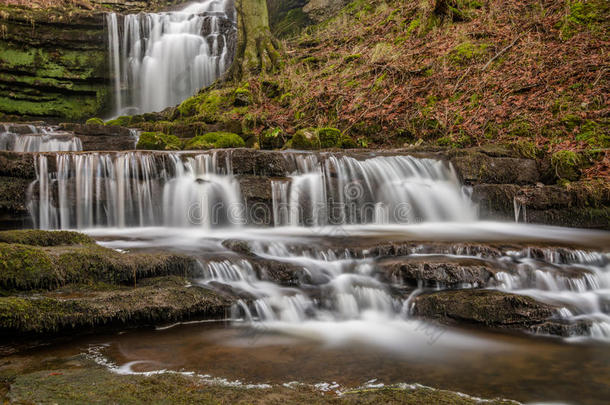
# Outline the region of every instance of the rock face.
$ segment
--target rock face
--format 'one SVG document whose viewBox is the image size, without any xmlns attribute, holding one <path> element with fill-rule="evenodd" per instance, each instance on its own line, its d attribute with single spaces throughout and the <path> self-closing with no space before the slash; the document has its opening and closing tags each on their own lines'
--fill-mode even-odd
<svg viewBox="0 0 610 405">
<path fill-rule="evenodd" d="M 424 257 L 400 257 L 382 261 L 378 263 L 386 278 L 390 280 L 396 280 L 411 286 L 418 286 L 418 281 L 423 281 L 426 285 L 435 286 L 439 285 L 446 286 L 455 286 L 465 284 L 480 286 L 485 286 L 493 276 L 494 271 L 484 260 L 457 258 L 459 259 L 452 259 L 445 256 L 428 256 Z"/>
<path fill-rule="evenodd" d="M 107 106 L 108 70 L 106 36 L 104 30 L 104 18 L 102 13 L 66 13 L 8 8 L 2 8 L 3 18 L 1 24 L 3 36 L 0 46 L 0 113 L 51 120 L 71 119 L 77 120 L 92 116 Z"/>
<path fill-rule="evenodd" d="M 492 290 L 452 290 L 420 295 L 414 299 L 414 315 L 436 320 L 449 324 L 457 322 L 484 325 L 489 327 L 527 329 L 544 323 L 555 314 L 555 307 L 538 302 L 531 298 Z"/>
</svg>

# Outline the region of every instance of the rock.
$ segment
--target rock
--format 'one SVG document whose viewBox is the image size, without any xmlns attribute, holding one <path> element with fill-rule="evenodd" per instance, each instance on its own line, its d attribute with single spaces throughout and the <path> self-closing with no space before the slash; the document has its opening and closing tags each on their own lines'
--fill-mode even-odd
<svg viewBox="0 0 610 405">
<path fill-rule="evenodd" d="M 539 302 L 531 298 L 494 290 L 472 289 L 450 290 L 420 295 L 414 299 L 413 315 L 435 320 L 449 324 L 457 323 L 476 324 L 494 328 L 512 328 L 529 330 L 548 321 L 555 313 L 557 307 Z"/>
<path fill-rule="evenodd" d="M 198 271 L 193 258 L 173 254 L 121 253 L 90 243 L 87 238 L 75 240 L 73 235 L 62 235 L 50 237 L 43 237 L 24 234 L 9 234 L 8 239 L 26 241 L 34 239 L 37 244 L 47 244 L 52 247 L 29 246 L 18 244 L 0 243 L 0 289 L 11 291 L 50 290 L 71 284 L 90 283 L 108 283 L 116 285 L 134 285 L 146 278 L 171 275 L 192 276 Z M 70 243 L 78 242 L 83 244 L 68 246 L 51 246 L 61 242 Z"/>
<path fill-rule="evenodd" d="M 186 287 L 186 280 L 172 277 L 154 280 L 148 285 L 126 290 L 104 291 L 88 291 L 65 295 L 60 292 L 51 293 L 41 297 L 0 297 L 0 336 L 13 338 L 24 335 L 48 336 L 71 334 L 75 332 L 98 332 L 105 329 L 132 328 L 147 325 L 155 325 L 193 319 L 224 319 L 232 301 L 201 287 Z"/>
<path fill-rule="evenodd" d="M 248 404 L 324 404 L 346 405 L 367 404 L 432 404 L 475 405 L 483 403 L 491 405 L 516 405 L 514 401 L 502 399 L 483 400 L 460 393 L 416 385 L 390 385 L 347 390 L 339 396 L 310 385 L 273 384 L 262 387 L 247 387 L 235 384 L 211 384 L 210 380 L 190 373 L 153 373 L 145 375 L 137 374 L 118 374 L 84 356 L 68 357 L 55 356 L 33 368 L 30 364 L 23 370 L 14 370 L 20 363 L 7 366 L 14 373 L 10 380 L 10 401 L 16 403 L 63 403 L 67 397 L 75 403 L 152 403 L 197 404 L 217 403 L 243 405 Z"/>
<path fill-rule="evenodd" d="M 21 244 L 35 246 L 62 246 L 88 244 L 93 244 L 96 242 L 87 235 L 76 232 L 68 231 L 55 231 L 33 230 L 15 230 L 0 232 L 0 243 L 6 243 Z"/>
<path fill-rule="evenodd" d="M 0 176 L 5 177 L 11 177 L 25 179 L 35 179 L 36 175 L 34 159 L 35 155 L 23 153 L 0 151 Z"/>
<path fill-rule="evenodd" d="M 472 151 L 463 155 L 453 157 L 450 161 L 465 184 L 489 183 L 492 184 L 534 184 L 540 180 L 540 176 L 535 160 L 504 157 L 491 157 L 481 153 Z"/>
<path fill-rule="evenodd" d="M 93 116 L 106 106 L 109 82 L 106 37 L 103 13 L 94 14 L 86 12 L 64 12 L 60 10 L 25 10 L 21 8 L 5 8 L 3 20 L 3 38 L 0 44 L 0 52 L 3 56 L 0 66 L 0 113 L 39 118 L 54 121 L 69 119 L 74 120 L 84 119 Z"/>
<path fill-rule="evenodd" d="M 222 242 L 222 246 L 234 252 L 244 256 L 252 256 L 254 255 L 248 241 L 241 240 L 235 239 L 230 239 Z"/>
<path fill-rule="evenodd" d="M 585 228 L 610 229 L 610 193 L 607 188 L 594 187 L 584 182 L 573 182 L 569 188 L 553 185 L 520 186 L 513 184 L 477 184 L 473 186 L 472 200 L 479 205 L 481 219 L 508 220 L 515 221 L 515 201 L 521 209 L 519 221 L 523 222 Z"/>
<path fill-rule="evenodd" d="M 131 131 L 127 128 L 119 126 L 91 125 L 84 125 L 78 124 L 64 123 L 59 126 L 65 130 L 72 131 L 81 141 L 84 151 L 118 151 L 131 150 L 135 149 L 135 144 L 136 140 Z"/>
<path fill-rule="evenodd" d="M 259 176 L 239 176 L 238 181 L 240 185 L 242 196 L 245 200 L 246 204 L 245 210 L 247 223 L 259 226 L 273 226 L 273 207 L 271 189 L 271 179 Z"/>
<path fill-rule="evenodd" d="M 478 286 L 486 286 L 495 273 L 488 263 L 483 260 L 464 258 L 452 258 L 444 256 L 433 256 L 419 257 L 401 257 L 377 262 L 387 280 L 397 280 L 403 283 L 413 286 L 418 286 L 419 282 L 423 282 L 425 286 L 435 286 L 442 285 L 446 287 L 450 287 L 464 284 L 468 284 Z"/>
</svg>

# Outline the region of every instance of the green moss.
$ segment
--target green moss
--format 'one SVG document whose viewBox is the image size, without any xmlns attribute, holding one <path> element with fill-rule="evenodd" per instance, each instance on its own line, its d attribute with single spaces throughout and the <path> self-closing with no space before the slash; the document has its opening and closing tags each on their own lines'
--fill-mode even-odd
<svg viewBox="0 0 610 405">
<path fill-rule="evenodd" d="M 362 54 L 358 53 L 359 54 L 352 54 L 347 56 L 343 58 L 344 63 L 348 64 L 359 60 L 362 58 Z"/>
<path fill-rule="evenodd" d="M 88 244 L 95 243 L 93 239 L 86 235 L 77 232 L 63 231 L 24 230 L 13 230 L 11 231 L 4 231 L 0 232 L 0 243 L 11 243 L 36 246 L 54 246 L 67 245 Z"/>
<path fill-rule="evenodd" d="M 291 147 L 295 149 L 306 150 L 313 150 L 320 149 L 321 146 L 319 137 L 318 137 L 316 129 L 312 128 L 305 128 L 297 131 L 291 140 Z"/>
<path fill-rule="evenodd" d="M 360 145 L 352 138 L 348 135 L 347 134 L 343 134 L 340 139 L 338 146 L 343 149 L 354 149 L 359 147 Z"/>
<path fill-rule="evenodd" d="M 101 81 L 105 78 L 106 60 L 105 52 L 93 50 L 86 52 L 70 49 L 40 48 L 12 44 L 10 40 L 0 43 L 0 66 L 3 71 L 1 80 L 5 83 L 14 83 L 15 85 L 0 84 L 0 112 L 33 117 L 54 117 L 73 120 L 80 120 L 96 114 L 105 107 L 108 92 L 106 84 Z"/>
<path fill-rule="evenodd" d="M 465 41 L 457 46 L 450 52 L 448 57 L 450 62 L 457 65 L 464 65 L 481 60 L 481 58 L 487 54 L 487 49 L 489 48 L 489 44 L 475 44 L 469 41 Z"/>
<path fill-rule="evenodd" d="M 551 161 L 556 173 L 559 178 L 570 181 L 574 181 L 578 179 L 580 175 L 581 169 L 585 162 L 582 156 L 574 151 L 566 150 L 561 150 L 552 154 Z"/>
<path fill-rule="evenodd" d="M 508 125 L 510 126 L 508 132 L 509 135 L 516 138 L 524 137 L 525 138 L 531 138 L 533 134 L 532 125 L 527 121 L 522 119 L 518 119 L 513 121 Z"/>
<path fill-rule="evenodd" d="M 313 56 L 311 56 L 303 59 L 302 62 L 303 64 L 315 67 L 320 63 L 320 61 L 317 57 Z"/>
<path fill-rule="evenodd" d="M 49 256 L 41 249 L 23 245 L 0 243 L 0 288 L 8 290 L 15 289 L 21 290 L 46 286 L 53 288 L 60 285 L 61 274 L 58 274 L 53 262 Z"/>
<path fill-rule="evenodd" d="M 610 122 L 606 120 L 600 123 L 590 120 L 586 120 L 580 127 L 575 140 L 587 142 L 591 147 L 610 148 Z"/>
<path fill-rule="evenodd" d="M 140 136 L 138 143 L 136 148 L 142 150 L 157 150 L 176 151 L 182 149 L 182 141 L 174 135 L 170 135 L 159 132 L 143 132 Z"/>
<path fill-rule="evenodd" d="M 569 2 L 569 13 L 563 18 L 560 29 L 561 39 L 569 39 L 578 31 L 582 29 L 586 29 L 595 34 L 601 35 L 603 39 L 608 39 L 607 20 L 610 13 L 610 4 L 605 0 L 587 0 L 583 1 L 579 0 Z"/>
<path fill-rule="evenodd" d="M 238 135 L 234 133 L 222 132 L 212 132 L 197 136 L 188 141 L 185 146 L 185 149 L 192 150 L 197 150 L 215 148 L 236 148 L 245 146 L 244 140 Z"/>
<path fill-rule="evenodd" d="M 234 92 L 234 105 L 240 107 L 251 105 L 253 101 L 252 98 L 252 94 L 250 90 L 246 87 L 238 87 Z"/>
<path fill-rule="evenodd" d="M 321 148 L 330 148 L 337 147 L 339 143 L 341 136 L 341 131 L 335 128 L 325 127 L 327 128 L 320 128 L 315 131 L 319 139 Z"/>
<path fill-rule="evenodd" d="M 105 123 L 106 126 L 118 126 L 127 127 L 131 124 L 132 120 L 132 116 L 121 116 L 115 119 L 111 120 L 110 120 Z"/>
<path fill-rule="evenodd" d="M 261 149 L 271 150 L 274 149 L 279 149 L 283 147 L 285 143 L 285 135 L 281 128 L 273 128 L 262 132 L 259 138 L 259 145 Z"/>
<path fill-rule="evenodd" d="M 521 157 L 532 159 L 536 159 L 542 156 L 543 152 L 537 147 L 535 143 L 526 140 L 522 140 L 512 144 L 511 146 Z"/>
<path fill-rule="evenodd" d="M 104 121 L 102 119 L 98 118 L 91 118 L 86 121 L 86 125 L 104 125 Z"/>
</svg>

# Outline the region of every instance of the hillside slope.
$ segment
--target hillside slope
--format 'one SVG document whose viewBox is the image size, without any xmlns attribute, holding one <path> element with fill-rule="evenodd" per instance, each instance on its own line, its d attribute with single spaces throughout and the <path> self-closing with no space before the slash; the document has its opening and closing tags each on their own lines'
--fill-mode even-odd
<svg viewBox="0 0 610 405">
<path fill-rule="evenodd" d="M 262 135 L 282 138 L 274 146 L 279 147 L 299 129 L 310 127 L 336 127 L 356 142 L 347 146 L 376 147 L 401 147 L 424 144 L 446 147 L 461 147 L 491 143 L 511 144 L 526 156 L 552 155 L 560 176 L 568 180 L 576 179 L 582 170 L 587 177 L 610 176 L 608 149 L 610 144 L 608 95 L 609 3 L 603 0 L 574 1 L 504 0 L 367 1 L 355 0 L 333 17 L 284 40 L 284 68 L 277 72 L 264 72 L 239 85 L 204 91 L 169 115 L 171 123 L 144 127 L 178 133 L 186 126 L 201 128 L 218 127 L 240 133 L 252 146 Z M 297 9 L 280 23 L 289 25 L 292 15 L 294 28 L 307 21 Z"/>
</svg>

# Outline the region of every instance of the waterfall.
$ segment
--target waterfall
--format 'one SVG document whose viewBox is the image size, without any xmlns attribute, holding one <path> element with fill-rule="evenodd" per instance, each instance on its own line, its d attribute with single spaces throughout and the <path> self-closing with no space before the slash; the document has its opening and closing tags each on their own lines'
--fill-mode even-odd
<svg viewBox="0 0 610 405">
<path fill-rule="evenodd" d="M 41 155 L 38 160 L 38 193 L 31 193 L 30 204 L 35 223 L 40 227 L 61 228 L 164 226 L 185 227 L 195 225 L 209 228 L 245 225 L 246 207 L 241 196 L 239 180 L 232 172 L 232 153 L 222 153 L 225 161 L 219 162 L 220 152 L 204 153 L 194 156 L 177 153 L 156 153 L 132 152 L 115 154 L 105 153 L 58 154 L 54 164 L 47 163 L 51 156 Z M 333 225 L 366 224 L 410 224 L 429 221 L 476 221 L 476 209 L 462 189 L 452 168 L 441 161 L 404 156 L 376 157 L 360 160 L 351 157 L 328 155 L 323 161 L 316 154 L 286 153 L 284 158 L 294 160 L 295 173 L 287 173 L 285 178 L 271 181 L 271 225 L 317 227 Z M 49 172 L 49 167 L 57 168 L 55 172 Z"/>
<path fill-rule="evenodd" d="M 15 126 L 3 125 L 0 131 L 0 150 L 7 150 L 17 152 L 49 152 L 78 151 L 82 151 L 82 144 L 80 139 L 68 133 L 59 131 L 55 128 L 49 127 L 38 127 L 30 125 L 23 125 Z"/>
<path fill-rule="evenodd" d="M 607 292 L 610 291 L 610 256 L 602 253 L 577 251 L 571 251 L 560 258 L 556 251 L 552 255 L 547 252 L 543 255 L 544 262 L 522 253 L 513 255 L 512 260 L 517 260 L 517 268 L 510 271 L 500 271 L 494 275 L 496 288 L 505 291 L 530 296 L 538 301 L 547 303 L 558 307 L 557 317 L 571 323 L 584 320 L 590 322 L 589 333 L 590 337 L 599 340 L 610 341 L 610 316 L 605 308 Z"/>
<path fill-rule="evenodd" d="M 114 115 L 160 111 L 168 107 L 177 105 L 203 87 L 207 86 L 223 74 L 230 61 L 229 36 L 226 22 L 230 23 L 230 30 L 233 30 L 232 11 L 228 11 L 228 2 L 224 0 L 208 0 L 194 3 L 178 11 L 158 13 L 145 13 L 126 15 L 121 18 L 112 12 L 107 15 L 110 69 L 113 78 L 114 96 Z"/>
<path fill-rule="evenodd" d="M 216 154 L 184 158 L 177 154 L 154 155 L 130 152 L 113 154 L 105 153 L 61 154 L 55 156 L 55 173 L 49 170 L 49 155 L 39 155 L 37 161 L 38 179 L 31 185 L 28 206 L 36 226 L 43 229 L 68 228 L 167 226 L 202 226 L 207 227 L 237 225 L 243 224 L 240 207 L 241 198 L 238 185 L 234 178 L 218 167 Z"/>
<path fill-rule="evenodd" d="M 350 224 L 416 223 L 427 221 L 473 221 L 477 219 L 476 209 L 462 189 L 453 169 L 440 161 L 428 159 L 419 159 L 407 156 L 376 157 L 364 160 L 343 156 L 329 156 L 323 163 L 313 154 L 287 155 L 294 160 L 297 170 L 290 177 L 290 181 L 273 181 L 273 208 L 276 225 L 305 226 L 316 226 Z"/>
</svg>

